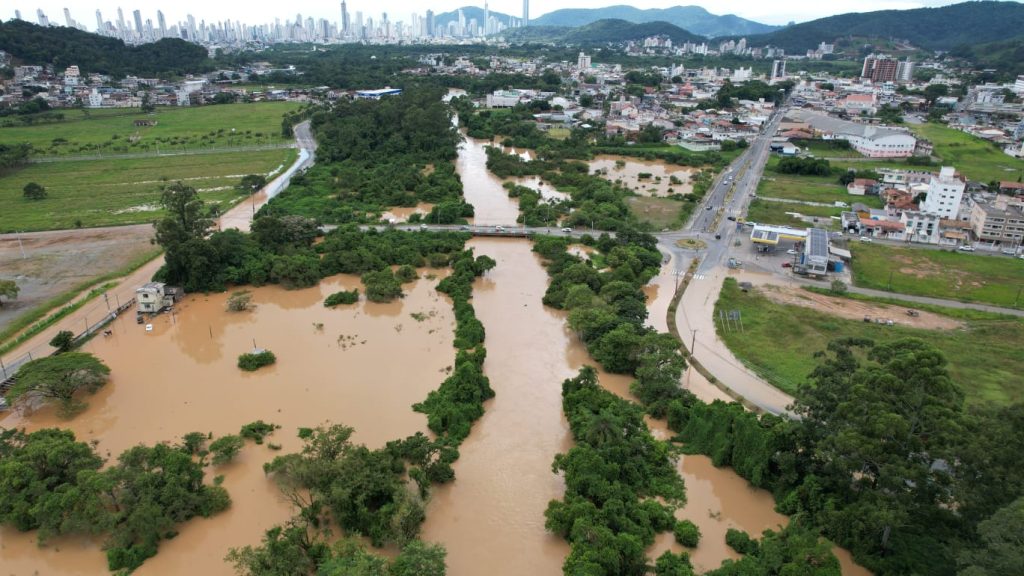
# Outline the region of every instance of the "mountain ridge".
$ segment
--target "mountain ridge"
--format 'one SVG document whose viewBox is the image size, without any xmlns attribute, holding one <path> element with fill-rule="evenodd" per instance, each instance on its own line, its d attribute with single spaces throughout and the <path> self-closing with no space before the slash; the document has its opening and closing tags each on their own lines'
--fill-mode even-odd
<svg viewBox="0 0 1024 576">
<path fill-rule="evenodd" d="M 707 41 L 705 37 L 700 36 L 667 22 L 633 23 L 617 19 L 605 19 L 577 27 L 541 26 L 532 26 L 514 29 L 506 32 L 506 37 L 513 42 L 542 42 L 577 45 L 581 46 L 634 41 L 653 36 L 667 36 L 675 43 Z"/>
<path fill-rule="evenodd" d="M 692 5 L 664 8 L 640 9 L 626 5 L 616 5 L 600 8 L 562 9 L 553 11 L 531 20 L 530 26 L 547 26 L 576 27 L 602 20 L 615 19 L 637 24 L 656 22 L 666 22 L 697 35 L 712 37 L 769 33 L 780 28 L 746 19 L 733 14 L 719 15 L 712 14 L 702 7 Z"/>
</svg>

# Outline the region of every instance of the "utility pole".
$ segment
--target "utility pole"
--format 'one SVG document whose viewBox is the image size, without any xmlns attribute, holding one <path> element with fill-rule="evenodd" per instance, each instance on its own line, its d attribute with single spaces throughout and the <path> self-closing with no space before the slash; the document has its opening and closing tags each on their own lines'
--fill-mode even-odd
<svg viewBox="0 0 1024 576">
<path fill-rule="evenodd" d="M 699 329 L 691 329 L 692 339 L 691 338 L 690 356 L 688 364 L 686 387 L 688 390 L 690 387 L 690 375 L 694 369 L 693 364 L 694 351 L 695 343 L 695 336 L 698 330 Z"/>
</svg>

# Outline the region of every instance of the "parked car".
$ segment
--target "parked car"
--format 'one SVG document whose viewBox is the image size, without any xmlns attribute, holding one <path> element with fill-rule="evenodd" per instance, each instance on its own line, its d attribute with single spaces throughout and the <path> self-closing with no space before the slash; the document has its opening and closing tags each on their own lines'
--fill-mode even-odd
<svg viewBox="0 0 1024 576">
<path fill-rule="evenodd" d="M 424 223 L 420 225 L 420 229 L 422 230 L 426 230 L 428 229 L 428 225 Z"/>
<path fill-rule="evenodd" d="M 960 251 L 969 252 L 974 252 L 975 248 L 973 246 L 967 245 L 962 245 L 958 247 L 959 252 Z"/>
<path fill-rule="evenodd" d="M 1012 248 L 1006 248 L 1008 249 L 1003 249 L 1002 248 L 1001 253 L 1005 255 L 1014 256 L 1016 255 L 1016 250 Z"/>
<path fill-rule="evenodd" d="M 570 233 L 574 230 L 570 227 L 564 227 L 563 229 L 562 227 L 562 232 L 566 233 Z"/>
<path fill-rule="evenodd" d="M 792 263 L 790 262 L 783 262 L 781 266 L 784 268 L 790 268 L 792 267 Z"/>
<path fill-rule="evenodd" d="M 499 225 L 495 227 L 495 231 L 498 232 L 503 232 L 505 231 L 504 227 Z"/>
<path fill-rule="evenodd" d="M 870 237 L 862 236 L 859 239 L 860 242 L 871 242 L 873 241 Z"/>
<path fill-rule="evenodd" d="M 793 249 L 790 249 L 785 252 L 789 255 L 797 255 L 798 253 L 797 251 Z"/>
<path fill-rule="evenodd" d="M 727 220 L 732 221 L 736 221 L 736 217 L 734 216 L 727 216 Z"/>
<path fill-rule="evenodd" d="M 460 228 L 461 230 L 466 231 L 470 230 L 470 227 L 467 225 L 462 225 Z"/>
</svg>

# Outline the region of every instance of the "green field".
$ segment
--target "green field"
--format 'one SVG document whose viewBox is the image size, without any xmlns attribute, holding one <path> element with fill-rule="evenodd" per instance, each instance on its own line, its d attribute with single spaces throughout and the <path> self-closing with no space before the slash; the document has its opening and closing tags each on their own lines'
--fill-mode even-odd
<svg viewBox="0 0 1024 576">
<path fill-rule="evenodd" d="M 910 125 L 916 134 L 932 142 L 934 146 L 934 155 L 940 157 L 943 165 L 952 166 L 970 179 L 987 183 L 993 180 L 1008 180 L 1015 181 L 1024 171 L 1024 160 L 1015 159 L 1007 155 L 999 148 L 988 142 L 965 133 L 940 124 L 928 123 L 919 125 Z"/>
<path fill-rule="evenodd" d="M 748 221 L 757 223 L 801 227 L 806 227 L 812 224 L 786 214 L 788 212 L 798 212 L 804 216 L 815 217 L 818 221 L 814 224 L 823 228 L 838 228 L 838 221 L 831 219 L 832 215 L 838 217 L 844 209 L 824 206 L 814 206 L 799 204 L 765 201 L 761 199 L 755 199 L 750 202 L 746 217 Z"/>
<path fill-rule="evenodd" d="M 680 216 L 683 205 L 680 201 L 666 198 L 636 197 L 628 197 L 627 202 L 632 212 L 640 221 L 649 223 L 654 230 L 673 229 L 680 227 Z"/>
<path fill-rule="evenodd" d="M 794 142 L 803 151 L 812 154 L 817 158 L 863 158 L 865 157 L 854 149 L 845 149 L 833 148 L 818 141 L 811 141 L 803 140 Z"/>
<path fill-rule="evenodd" d="M 989 256 L 967 253 L 926 249 L 895 248 L 877 244 L 856 243 L 850 247 L 853 254 L 852 269 L 854 283 L 858 286 L 889 291 L 891 274 L 891 292 L 956 300 L 980 302 L 1007 307 L 1024 305 L 1024 293 L 1018 303 L 1017 297 L 1024 285 L 1024 261 L 999 255 Z"/>
<path fill-rule="evenodd" d="M 296 155 L 294 148 L 263 151 L 174 156 L 154 158 L 56 162 L 32 164 L 0 179 L 0 232 L 46 230 L 150 222 L 159 217 L 160 212 L 154 209 L 158 201 L 161 185 L 180 180 L 197 189 L 206 201 L 226 206 L 238 198 L 239 194 L 235 188 L 243 174 L 267 173 L 285 168 L 293 162 Z M 37 182 L 47 189 L 48 198 L 36 201 L 24 199 L 22 189 L 27 182 Z"/>
<path fill-rule="evenodd" d="M 728 278 L 723 288 L 715 309 L 728 311 L 740 310 L 743 330 L 726 330 L 718 323 L 719 335 L 737 357 L 780 389 L 793 394 L 818 363 L 813 353 L 823 350 L 830 340 L 847 337 L 867 337 L 881 343 L 907 337 L 921 338 L 942 351 L 948 360 L 951 376 L 965 391 L 969 403 L 988 402 L 1007 404 L 1024 400 L 1024 355 L 1020 354 L 1019 343 L 1024 341 L 1024 320 L 1016 318 L 982 319 L 968 320 L 964 328 L 949 330 L 927 330 L 898 326 L 886 326 L 845 319 L 800 306 L 778 304 L 755 292 L 745 293 L 740 291 L 734 279 Z"/>
<path fill-rule="evenodd" d="M 126 109 L 114 110 L 62 110 L 67 120 L 30 126 L 0 127 L 0 141 L 11 143 L 27 142 L 33 145 L 36 155 L 69 155 L 110 154 L 222 147 L 249 146 L 273 144 L 289 141 L 281 136 L 281 124 L 284 113 L 297 109 L 298 104 L 283 102 L 220 105 L 185 108 L 159 107 L 152 115 Z M 132 124 L 137 120 L 155 120 L 158 125 L 147 127 L 136 127 Z"/>
<path fill-rule="evenodd" d="M 847 193 L 846 187 L 840 184 L 837 176 L 807 176 L 792 174 L 783 174 L 775 171 L 779 161 L 779 157 L 773 156 L 769 160 L 761 180 L 758 185 L 757 194 L 762 197 L 785 199 L 832 204 L 836 201 L 846 202 L 851 205 L 855 202 L 860 202 L 872 207 L 880 208 L 882 204 L 880 198 L 873 196 L 853 196 Z M 863 170 L 869 168 L 865 163 L 858 167 Z M 832 162 L 833 167 L 837 164 Z"/>
</svg>

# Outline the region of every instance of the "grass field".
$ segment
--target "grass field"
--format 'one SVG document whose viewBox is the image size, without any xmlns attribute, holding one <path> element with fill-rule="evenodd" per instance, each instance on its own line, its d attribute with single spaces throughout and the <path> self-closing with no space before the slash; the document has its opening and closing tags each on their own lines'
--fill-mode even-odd
<svg viewBox="0 0 1024 576">
<path fill-rule="evenodd" d="M 297 108 L 298 104 L 285 102 L 266 102 L 262 103 L 221 105 L 184 108 L 160 107 L 152 115 L 130 110 L 65 110 L 66 121 L 28 126 L 0 127 L 0 141 L 12 143 L 19 142 L 30 142 L 38 155 L 85 155 L 97 153 L 123 153 L 253 145 L 278 143 L 288 140 L 281 136 L 281 122 L 284 114 Z M 158 125 L 147 127 L 136 127 L 132 124 L 137 120 L 155 120 Z"/>
<path fill-rule="evenodd" d="M 762 197 L 776 198 L 832 204 L 835 200 L 852 204 L 859 201 L 871 207 L 882 207 L 881 198 L 870 196 L 851 196 L 839 182 L 836 176 L 806 176 L 791 174 L 783 174 L 775 171 L 779 161 L 779 157 L 773 156 L 769 160 L 762 178 L 758 185 L 757 194 Z M 869 167 L 865 165 L 860 165 L 861 170 Z"/>
<path fill-rule="evenodd" d="M 869 337 L 880 343 L 906 337 L 921 338 L 942 351 L 948 360 L 951 376 L 964 390 L 969 403 L 988 402 L 1007 404 L 1024 400 L 1024 355 L 1020 354 L 1019 343 L 1024 341 L 1024 319 L 968 319 L 965 328 L 950 330 L 927 330 L 898 326 L 885 326 L 840 318 L 810 308 L 776 303 L 755 292 L 742 293 L 734 280 L 729 278 L 723 288 L 715 310 L 740 310 L 743 324 L 743 331 L 717 329 L 719 334 L 736 356 L 781 389 L 793 394 L 817 364 L 814 353 L 823 350 L 830 340 L 846 337 Z"/>
<path fill-rule="evenodd" d="M 683 205 L 680 201 L 664 198 L 639 197 L 641 196 L 627 198 L 627 202 L 634 215 L 643 222 L 650 223 L 655 230 L 660 230 L 665 228 L 674 229 L 680 226 L 680 215 Z"/>
<path fill-rule="evenodd" d="M 811 224 L 787 214 L 787 212 L 797 212 L 805 216 L 817 218 L 818 222 L 814 224 L 824 228 L 838 227 L 837 221 L 833 220 L 832 216 L 839 216 L 844 209 L 832 207 L 766 201 L 762 199 L 754 199 L 750 203 L 746 217 L 748 221 L 765 224 L 805 227 Z"/>
<path fill-rule="evenodd" d="M 1024 293 L 1020 302 L 1016 302 L 1018 294 L 1024 286 L 1024 261 L 999 255 L 991 256 L 925 249 L 897 248 L 874 244 L 855 243 L 850 247 L 853 254 L 852 269 L 854 283 L 858 286 L 888 291 L 891 274 L 891 291 L 899 293 L 957 300 L 979 302 L 1009 307 L 1024 305 Z"/>
<path fill-rule="evenodd" d="M 1024 160 L 1015 159 L 1007 155 L 1000 149 L 985 141 L 968 134 L 940 124 L 928 123 L 910 126 L 916 134 L 932 142 L 934 146 L 934 154 L 942 159 L 943 165 L 952 166 L 970 179 L 987 183 L 993 180 L 1009 180 L 1016 181 L 1024 169 Z"/>
<path fill-rule="evenodd" d="M 156 206 L 162 185 L 181 180 L 200 191 L 202 198 L 209 202 L 227 205 L 239 197 L 236 187 L 242 175 L 253 173 L 267 173 L 285 168 L 294 160 L 296 152 L 293 148 L 264 151 L 162 157 L 156 158 L 60 162 L 32 164 L 0 179 L 0 232 L 47 230 L 149 222 L 159 217 L 160 213 Z M 34 201 L 24 199 L 22 189 L 27 182 L 37 182 L 47 189 L 48 198 Z"/>
<path fill-rule="evenodd" d="M 818 141 L 801 140 L 793 142 L 802 149 L 801 150 L 814 155 L 817 158 L 864 158 L 864 156 L 855 150 L 851 149 L 845 149 L 833 148 Z"/>
</svg>

